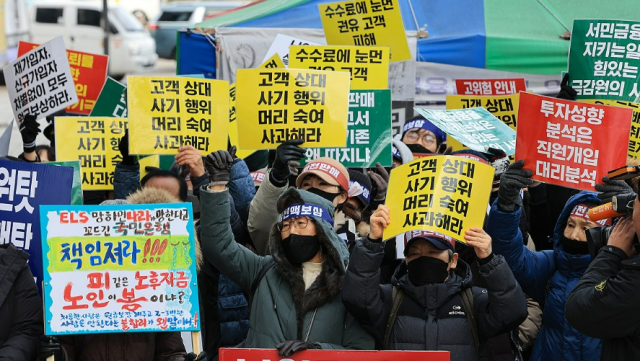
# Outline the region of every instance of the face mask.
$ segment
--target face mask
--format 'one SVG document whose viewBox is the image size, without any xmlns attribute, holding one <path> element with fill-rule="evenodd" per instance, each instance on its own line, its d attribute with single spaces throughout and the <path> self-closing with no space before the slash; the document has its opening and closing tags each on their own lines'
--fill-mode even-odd
<svg viewBox="0 0 640 361">
<path fill-rule="evenodd" d="M 448 275 L 448 263 L 436 258 L 427 256 L 421 256 L 409 262 L 407 266 L 408 277 L 410 282 L 415 286 L 422 286 L 428 284 L 444 282 Z"/>
<path fill-rule="evenodd" d="M 590 253 L 589 252 L 588 248 L 588 244 L 585 240 L 585 242 L 573 240 L 566 238 L 563 234 L 560 237 L 560 242 L 565 252 L 575 255 L 582 255 Z"/>
<path fill-rule="evenodd" d="M 423 154 L 432 154 L 433 152 L 419 144 L 406 144 L 406 145 L 410 150 L 412 153 Z"/>
<path fill-rule="evenodd" d="M 329 202 L 333 203 L 334 199 L 340 194 L 338 193 L 331 193 L 315 188 L 310 188 L 306 190 L 311 193 L 319 196 L 329 201 Z"/>
<path fill-rule="evenodd" d="M 317 236 L 301 235 L 292 234 L 282 240 L 283 249 L 289 261 L 293 264 L 300 264 L 313 258 L 317 254 L 320 249 L 320 244 Z"/>
</svg>

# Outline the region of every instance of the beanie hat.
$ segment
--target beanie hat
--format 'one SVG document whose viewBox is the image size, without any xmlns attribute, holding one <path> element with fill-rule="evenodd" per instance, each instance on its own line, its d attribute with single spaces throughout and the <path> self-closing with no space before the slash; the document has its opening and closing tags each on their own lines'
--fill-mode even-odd
<svg viewBox="0 0 640 361">
<path fill-rule="evenodd" d="M 363 204 L 364 208 L 368 207 L 370 203 L 370 199 L 371 195 L 372 185 L 371 181 L 367 175 L 363 173 L 356 170 L 349 169 L 348 171 L 350 178 L 350 185 L 348 195 L 349 198 L 353 198 L 355 197 Z"/>
<path fill-rule="evenodd" d="M 399 139 L 393 138 L 393 145 L 392 149 L 393 153 L 393 157 L 399 160 L 403 164 L 409 163 L 414 160 L 413 155 L 411 151 L 400 139 L 402 137 L 396 137 Z"/>
<path fill-rule="evenodd" d="M 340 187 L 342 191 L 348 192 L 349 188 L 349 182 L 350 180 L 348 171 L 341 163 L 331 158 L 325 157 L 321 157 L 310 162 L 305 166 L 296 179 L 296 187 L 300 189 L 303 179 L 309 174 L 314 174 L 330 184 L 335 185 Z"/>
<path fill-rule="evenodd" d="M 437 248 L 441 250 L 450 250 L 455 252 L 455 241 L 452 237 L 432 231 L 419 230 L 417 231 L 410 231 L 405 233 L 404 240 L 405 245 L 404 252 L 405 258 L 411 244 L 420 239 L 425 240 L 429 242 Z"/>
<path fill-rule="evenodd" d="M 409 130 L 417 128 L 427 130 L 431 132 L 435 135 L 437 144 L 439 145 L 447 140 L 447 134 L 441 130 L 424 117 L 419 115 L 406 122 L 403 127 L 402 138 Z"/>
</svg>

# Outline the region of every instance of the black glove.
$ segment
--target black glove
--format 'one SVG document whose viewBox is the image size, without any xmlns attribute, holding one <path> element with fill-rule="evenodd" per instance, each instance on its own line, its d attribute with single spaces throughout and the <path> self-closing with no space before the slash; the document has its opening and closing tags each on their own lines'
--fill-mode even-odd
<svg viewBox="0 0 640 361">
<path fill-rule="evenodd" d="M 56 337 L 52 337 L 44 335 L 39 337 L 40 343 L 40 349 L 39 360 L 45 360 L 49 357 L 54 356 L 55 361 L 65 361 L 66 359 L 65 353 L 63 352 L 62 347 L 59 341 Z"/>
<path fill-rule="evenodd" d="M 275 179 L 281 182 L 285 182 L 291 173 L 289 162 L 292 161 L 298 161 L 304 157 L 306 150 L 298 146 L 304 143 L 304 139 L 293 139 L 282 143 L 277 147 L 275 159 L 273 165 L 272 174 Z"/>
<path fill-rule="evenodd" d="M 187 354 L 184 359 L 186 361 L 205 361 L 207 360 L 207 356 L 206 352 L 203 351 L 198 355 L 192 352 Z"/>
<path fill-rule="evenodd" d="M 577 94 L 577 91 L 574 89 L 569 85 L 568 86 L 569 78 L 569 73 L 566 73 L 561 83 L 561 89 L 556 98 L 561 99 L 570 100 L 574 101 Z"/>
<path fill-rule="evenodd" d="M 375 194 L 373 198 L 374 201 L 383 201 L 386 199 L 386 195 L 388 187 L 389 178 L 390 178 L 389 174 L 383 166 L 378 162 L 376 164 L 377 173 L 372 170 L 368 171 L 369 178 L 370 178 L 373 184 L 373 193 Z"/>
<path fill-rule="evenodd" d="M 122 162 L 120 162 L 124 165 L 135 165 L 137 162 L 135 158 L 129 155 L 129 145 L 128 134 L 128 130 L 129 129 L 125 130 L 125 134 L 120 140 L 118 146 L 120 152 L 122 156 Z"/>
<path fill-rule="evenodd" d="M 524 160 L 519 160 L 509 166 L 505 172 L 501 175 L 498 196 L 498 208 L 504 212 L 515 212 L 516 206 L 522 207 L 522 199 L 520 196 L 520 190 L 534 183 L 531 177 L 534 173 L 530 170 L 526 170 L 522 169 L 524 165 Z"/>
<path fill-rule="evenodd" d="M 297 340 L 291 341 L 285 341 L 275 346 L 278 350 L 279 357 L 280 356 L 288 357 L 297 352 L 309 349 L 316 349 L 320 348 L 317 345 L 303 341 Z"/>
<path fill-rule="evenodd" d="M 209 174 L 210 185 L 214 185 L 227 184 L 230 180 L 230 173 L 236 151 L 236 147 L 232 146 L 229 151 L 219 150 L 208 155 L 205 160 L 205 167 Z"/>
<path fill-rule="evenodd" d="M 630 193 L 635 193 L 633 189 L 625 182 L 620 180 L 616 181 L 610 180 L 609 176 L 604 176 L 602 180 L 605 184 L 597 184 L 595 187 L 596 191 L 604 193 L 598 194 L 598 198 L 604 203 L 611 202 L 613 196 Z"/>
<path fill-rule="evenodd" d="M 23 149 L 25 153 L 30 153 L 35 151 L 36 145 L 36 140 L 37 136 L 41 131 L 39 128 L 39 124 L 35 115 L 27 114 L 24 119 L 20 125 L 19 130 L 21 134 L 23 142 Z"/>
</svg>

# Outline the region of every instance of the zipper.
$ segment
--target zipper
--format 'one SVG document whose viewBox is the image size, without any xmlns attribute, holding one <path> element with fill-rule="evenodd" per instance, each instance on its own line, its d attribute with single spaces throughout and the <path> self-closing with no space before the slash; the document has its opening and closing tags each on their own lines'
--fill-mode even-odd
<svg viewBox="0 0 640 361">
<path fill-rule="evenodd" d="M 307 331 L 306 334 L 304 341 L 307 343 L 309 338 L 312 326 L 314 322 L 317 311 L 317 308 L 316 308 L 311 318 L 309 326 Z"/>
</svg>

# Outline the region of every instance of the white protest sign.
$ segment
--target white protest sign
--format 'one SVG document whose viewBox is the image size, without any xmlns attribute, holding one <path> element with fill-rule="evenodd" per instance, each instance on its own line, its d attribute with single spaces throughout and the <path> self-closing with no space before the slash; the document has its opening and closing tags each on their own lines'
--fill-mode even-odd
<svg viewBox="0 0 640 361">
<path fill-rule="evenodd" d="M 18 123 L 22 122 L 26 114 L 34 114 L 40 118 L 54 113 L 78 102 L 77 96 L 68 60 L 64 42 L 62 37 L 58 37 L 30 51 L 7 65 L 3 69 L 5 82 L 7 87 L 14 116 Z"/>
<path fill-rule="evenodd" d="M 301 39 L 286 35 L 281 34 L 277 34 L 277 35 L 269 49 L 266 54 L 262 62 L 263 63 L 270 59 L 273 55 L 277 53 L 283 62 L 286 68 L 288 67 L 289 61 L 289 47 L 292 45 L 323 45 L 317 43 Z"/>
</svg>

